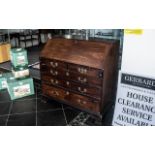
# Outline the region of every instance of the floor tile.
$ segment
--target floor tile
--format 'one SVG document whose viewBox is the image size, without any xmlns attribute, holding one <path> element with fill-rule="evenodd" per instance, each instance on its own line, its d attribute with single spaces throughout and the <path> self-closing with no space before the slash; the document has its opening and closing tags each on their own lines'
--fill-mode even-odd
<svg viewBox="0 0 155 155">
<path fill-rule="evenodd" d="M 9 117 L 7 116 L 1 116 L 0 119 L 0 126 L 5 126 L 7 118 Z"/>
<path fill-rule="evenodd" d="M 13 101 L 22 101 L 22 100 L 28 100 L 28 99 L 36 99 L 36 92 L 35 92 L 35 94 L 17 99 Z M 36 91 L 36 90 L 35 90 Z"/>
<path fill-rule="evenodd" d="M 58 109 L 62 110 L 62 106 L 61 103 L 56 102 L 56 101 L 43 98 L 42 99 L 38 99 L 37 102 L 37 111 L 53 110 L 58 110 Z"/>
<path fill-rule="evenodd" d="M 86 125 L 91 126 L 102 126 L 102 119 L 100 118 L 95 117 L 91 116 L 89 116 L 89 117 L 85 122 Z"/>
<path fill-rule="evenodd" d="M 10 107 L 12 103 L 13 102 L 1 102 L 0 105 L 0 115 L 10 114 L 9 113 Z"/>
<path fill-rule="evenodd" d="M 112 125 L 112 121 L 114 112 L 114 105 L 112 105 L 106 112 L 103 116 L 102 121 L 102 125 L 107 126 L 111 126 Z"/>
<path fill-rule="evenodd" d="M 19 113 L 30 112 L 35 112 L 36 110 L 36 99 L 25 99 L 24 101 L 24 99 L 20 101 L 14 101 L 12 107 L 11 114 Z"/>
<path fill-rule="evenodd" d="M 11 100 L 9 94 L 7 90 L 0 90 L 0 103 L 3 102 L 10 102 Z"/>
<path fill-rule="evenodd" d="M 84 112 L 80 112 L 68 125 L 73 126 L 86 126 L 85 121 L 86 123 L 86 121 L 89 117 L 90 115 L 89 114 Z"/>
<path fill-rule="evenodd" d="M 63 114 L 63 111 L 62 110 L 59 110 L 55 111 L 41 112 L 37 113 L 37 125 L 40 126 L 65 126 L 66 124 L 65 118 Z"/>
<path fill-rule="evenodd" d="M 10 126 L 35 126 L 36 124 L 36 113 L 29 113 L 27 114 L 18 114 L 10 115 L 9 118 L 7 125 Z"/>
<path fill-rule="evenodd" d="M 71 108 L 68 108 L 64 109 L 65 114 L 67 121 L 67 123 L 71 123 L 69 122 L 72 121 L 80 112 L 80 111 L 76 109 L 69 107 Z"/>
</svg>

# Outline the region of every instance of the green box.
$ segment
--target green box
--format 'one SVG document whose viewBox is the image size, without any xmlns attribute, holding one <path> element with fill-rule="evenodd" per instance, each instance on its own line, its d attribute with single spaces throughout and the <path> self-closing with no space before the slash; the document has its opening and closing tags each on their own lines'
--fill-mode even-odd
<svg viewBox="0 0 155 155">
<path fill-rule="evenodd" d="M 7 80 L 5 76 L 3 75 L 5 74 L 0 74 L 0 90 L 7 89 Z"/>
<path fill-rule="evenodd" d="M 29 77 L 29 73 L 30 74 L 28 66 L 23 66 L 19 67 L 15 67 L 17 68 L 13 67 L 12 66 L 12 70 L 11 68 L 13 74 L 16 79 L 19 79 Z"/>
<path fill-rule="evenodd" d="M 11 98 L 11 100 L 13 100 L 24 97 L 31 95 L 35 94 L 34 93 L 34 88 L 33 79 L 31 78 L 17 79 L 10 74 L 8 78 L 7 76 L 8 90 L 9 94 Z"/>
<path fill-rule="evenodd" d="M 15 49 L 11 49 L 10 54 L 11 58 L 11 62 L 14 67 L 25 66 L 27 65 L 28 67 L 28 65 L 27 50 L 22 48 L 13 48 Z"/>
</svg>

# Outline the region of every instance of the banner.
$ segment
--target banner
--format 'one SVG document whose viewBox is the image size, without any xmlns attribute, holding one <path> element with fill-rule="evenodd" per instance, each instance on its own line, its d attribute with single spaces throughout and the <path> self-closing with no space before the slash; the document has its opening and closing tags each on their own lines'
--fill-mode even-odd
<svg viewBox="0 0 155 155">
<path fill-rule="evenodd" d="M 112 125 L 123 126 L 154 126 L 155 124 L 155 79 L 146 77 L 141 77 L 143 76 L 129 74 L 123 73 L 120 70 L 119 75 L 118 86 L 116 99 L 115 108 Z"/>
</svg>

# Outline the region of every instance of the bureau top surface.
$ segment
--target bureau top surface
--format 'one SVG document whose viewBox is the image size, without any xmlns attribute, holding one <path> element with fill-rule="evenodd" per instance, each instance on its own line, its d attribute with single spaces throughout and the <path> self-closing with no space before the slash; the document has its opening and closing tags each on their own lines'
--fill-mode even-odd
<svg viewBox="0 0 155 155">
<path fill-rule="evenodd" d="M 82 65 L 91 67 L 93 68 L 104 69 L 104 60 L 105 60 L 107 55 L 112 55 L 109 53 L 113 52 L 111 49 L 113 45 L 112 43 L 104 42 L 87 41 L 75 40 L 62 39 L 56 38 L 58 39 L 52 39 L 48 41 L 41 53 L 40 57 L 42 58 L 55 59 L 61 61 Z"/>
</svg>

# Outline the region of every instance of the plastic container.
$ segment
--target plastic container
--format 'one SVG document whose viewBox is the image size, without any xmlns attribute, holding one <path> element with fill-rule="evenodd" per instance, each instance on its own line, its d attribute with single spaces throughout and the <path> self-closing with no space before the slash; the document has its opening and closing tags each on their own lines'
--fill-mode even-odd
<svg viewBox="0 0 155 155">
<path fill-rule="evenodd" d="M 13 67 L 17 68 L 16 67 L 28 66 L 28 65 L 27 50 L 26 50 L 22 48 L 13 48 L 15 49 L 11 49 L 10 53 L 11 57 L 11 62 L 13 66 Z"/>
<path fill-rule="evenodd" d="M 12 68 L 12 72 L 15 78 L 20 79 L 18 78 L 23 78 L 28 77 L 30 73 L 29 72 L 28 66 L 24 66 L 20 67 L 15 67 L 17 68 L 13 67 Z"/>
<path fill-rule="evenodd" d="M 8 76 L 7 78 L 8 90 L 11 100 L 13 100 L 24 97 L 29 96 L 34 94 L 34 87 L 33 80 L 32 78 L 16 79 L 15 76 L 14 78 L 10 72 L 9 78 Z"/>
</svg>

